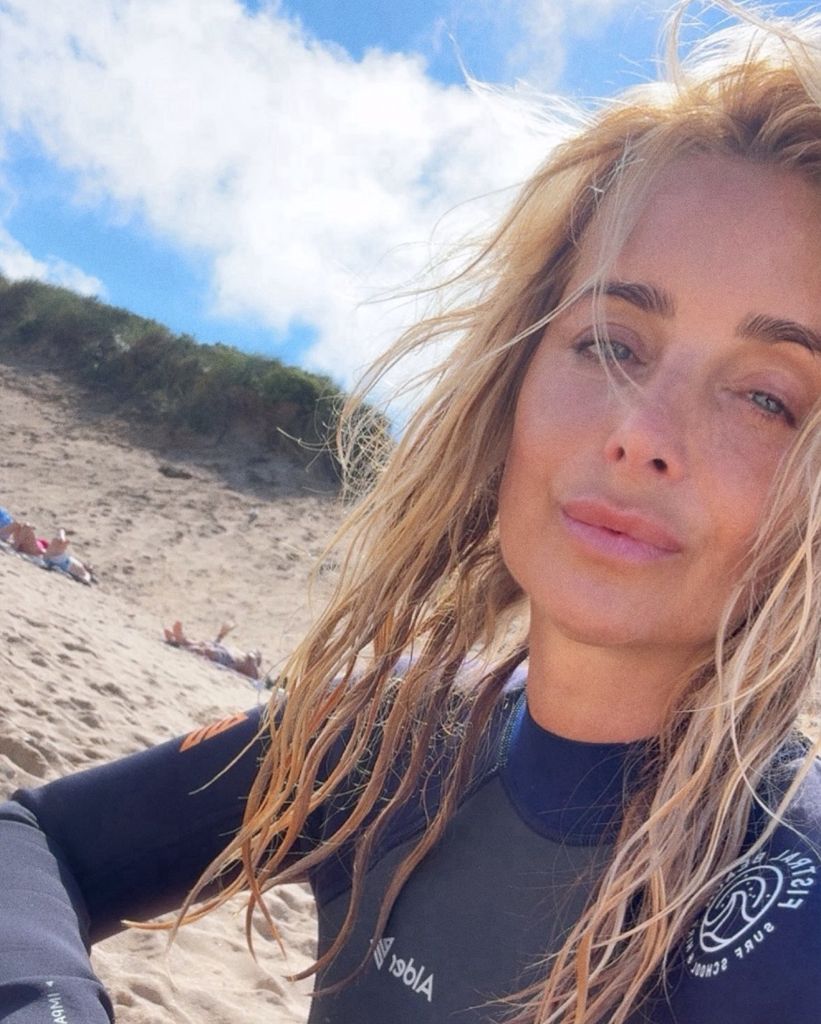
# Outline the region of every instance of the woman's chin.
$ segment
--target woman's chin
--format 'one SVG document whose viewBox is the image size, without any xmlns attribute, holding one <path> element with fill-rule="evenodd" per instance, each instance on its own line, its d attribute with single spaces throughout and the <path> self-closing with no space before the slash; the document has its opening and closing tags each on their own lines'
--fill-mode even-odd
<svg viewBox="0 0 821 1024">
<path fill-rule="evenodd" d="M 633 604 L 615 602 L 602 595 L 596 600 L 583 599 L 558 603 L 553 601 L 540 610 L 531 602 L 531 629 L 544 629 L 548 638 L 551 634 L 578 645 L 594 648 L 610 648 L 617 651 L 679 647 L 700 648 L 712 642 L 712 636 L 693 629 L 691 623 L 671 622 L 657 602 L 648 607 L 643 601 Z"/>
</svg>

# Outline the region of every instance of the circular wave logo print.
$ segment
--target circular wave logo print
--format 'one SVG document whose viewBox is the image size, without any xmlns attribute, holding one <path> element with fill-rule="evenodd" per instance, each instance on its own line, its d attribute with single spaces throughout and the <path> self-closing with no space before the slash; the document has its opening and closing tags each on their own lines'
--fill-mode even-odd
<svg viewBox="0 0 821 1024">
<path fill-rule="evenodd" d="M 764 916 L 777 900 L 785 884 L 785 874 L 781 867 L 771 862 L 748 867 L 733 875 L 713 898 L 703 916 L 698 932 L 699 944 L 705 953 L 715 953 L 735 943 Z"/>
</svg>

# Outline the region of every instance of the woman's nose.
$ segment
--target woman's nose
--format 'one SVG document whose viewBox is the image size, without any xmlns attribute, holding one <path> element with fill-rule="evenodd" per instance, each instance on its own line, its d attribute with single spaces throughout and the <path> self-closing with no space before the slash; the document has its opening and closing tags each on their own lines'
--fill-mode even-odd
<svg viewBox="0 0 821 1024">
<path fill-rule="evenodd" d="M 607 462 L 629 473 L 647 474 L 672 480 L 681 479 L 685 470 L 685 399 L 683 394 L 664 388 L 636 385 L 630 389 L 630 395 L 622 391 L 616 400 L 614 425 L 605 443 L 604 453 Z"/>
</svg>

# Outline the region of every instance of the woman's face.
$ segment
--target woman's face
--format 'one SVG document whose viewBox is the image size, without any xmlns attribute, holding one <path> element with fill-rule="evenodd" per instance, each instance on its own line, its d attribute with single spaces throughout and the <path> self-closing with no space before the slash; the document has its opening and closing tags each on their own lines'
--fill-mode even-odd
<svg viewBox="0 0 821 1024">
<path fill-rule="evenodd" d="M 778 465 L 821 392 L 821 196 L 798 176 L 740 160 L 701 156 L 679 161 L 664 172 L 606 282 L 602 313 L 612 348 L 613 374 L 604 369 L 593 344 L 593 311 L 589 295 L 576 302 L 550 324 L 528 368 L 516 408 L 513 434 L 501 487 L 500 528 L 504 561 L 530 600 L 533 619 L 570 638 L 597 646 L 626 645 L 696 653 L 714 638 L 723 606 L 747 559 Z M 595 228 L 582 248 L 567 294 L 587 280 L 595 267 Z"/>
</svg>

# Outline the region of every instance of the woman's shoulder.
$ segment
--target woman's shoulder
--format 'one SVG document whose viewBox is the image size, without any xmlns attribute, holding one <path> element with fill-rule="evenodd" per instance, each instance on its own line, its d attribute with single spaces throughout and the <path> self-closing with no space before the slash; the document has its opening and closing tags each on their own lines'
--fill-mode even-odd
<svg viewBox="0 0 821 1024">
<path fill-rule="evenodd" d="M 777 793 L 785 793 L 797 777 L 801 779 L 785 813 L 785 824 L 807 835 L 810 840 L 821 846 L 821 756 L 814 756 L 802 778 L 803 764 L 809 749 L 809 742 L 803 736 L 798 736 L 788 744 L 776 764 L 774 782 Z"/>
<path fill-rule="evenodd" d="M 686 936 L 671 1002 L 678 1020 L 698 1021 L 702 1024 L 752 1024 L 783 1020 L 795 1024 L 817 1024 L 821 1018 L 821 784 L 821 760 L 815 758 L 799 783 L 783 814 L 764 842 L 754 846 L 721 880 L 708 896 L 704 907 Z M 806 748 L 793 747 L 780 753 L 770 780 L 769 807 L 774 797 L 787 794 L 789 785 L 795 782 Z M 768 815 L 759 808 L 754 813 L 757 834 Z"/>
</svg>

